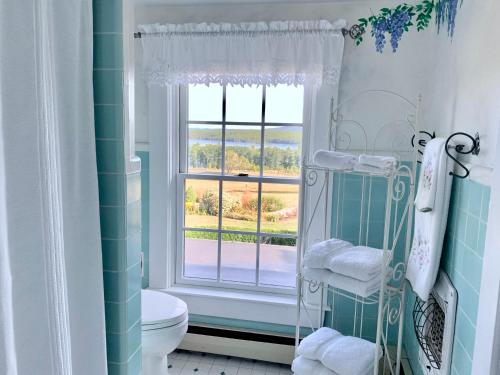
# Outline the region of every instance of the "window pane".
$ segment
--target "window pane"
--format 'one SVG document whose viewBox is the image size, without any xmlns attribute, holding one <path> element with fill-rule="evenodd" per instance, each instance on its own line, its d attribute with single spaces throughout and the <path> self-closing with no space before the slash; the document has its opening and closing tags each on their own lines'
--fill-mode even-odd
<svg viewBox="0 0 500 375">
<path fill-rule="evenodd" d="M 188 112 L 188 121 L 222 121 L 222 100 L 223 88 L 218 84 L 210 84 L 209 86 L 203 85 L 189 85 Z"/>
<path fill-rule="evenodd" d="M 219 195 L 219 182 L 217 181 L 202 180 L 196 179 L 190 179 L 185 181 L 185 227 L 192 228 L 197 228 L 218 229 Z"/>
<path fill-rule="evenodd" d="M 228 175 L 236 175 L 242 173 L 253 175 L 260 175 L 260 165 L 261 149 L 260 145 L 261 133 L 261 127 L 253 126 L 227 126 L 225 134 L 225 173 Z"/>
<path fill-rule="evenodd" d="M 261 122 L 262 118 L 262 86 L 247 86 L 243 87 L 239 86 L 226 86 L 226 121 L 233 122 Z"/>
<path fill-rule="evenodd" d="M 250 235 L 244 235 L 222 234 L 221 261 L 221 279 L 225 281 L 229 281 L 247 283 L 256 283 L 256 236 Z"/>
<path fill-rule="evenodd" d="M 223 181 L 223 188 L 222 211 L 222 229 L 228 230 L 247 231 L 257 231 L 258 184 L 254 183 Z"/>
<path fill-rule="evenodd" d="M 260 260 L 259 283 L 263 285 L 286 287 L 295 287 L 296 281 L 296 254 L 297 256 L 296 240 L 291 238 L 265 237 L 261 238 L 260 253 Z"/>
<path fill-rule="evenodd" d="M 266 122 L 289 123 L 303 123 L 303 113 L 304 91 L 303 86 L 276 85 L 278 86 L 270 86 L 266 87 L 266 109 L 265 120 Z"/>
<path fill-rule="evenodd" d="M 283 126 L 281 127 L 266 127 L 264 135 L 264 176 L 281 176 L 298 177 L 300 174 L 301 150 L 302 142 L 302 127 Z"/>
<path fill-rule="evenodd" d="M 189 125 L 188 130 L 188 173 L 204 173 L 221 174 L 222 149 L 222 125 Z"/>
<path fill-rule="evenodd" d="M 218 238 L 218 234 L 216 233 L 189 231 L 185 231 L 184 248 L 184 276 L 190 278 L 212 279 L 213 280 L 217 280 L 217 274 Z"/>
<path fill-rule="evenodd" d="M 262 213 L 261 232 L 267 233 L 296 234 L 298 226 L 299 190 L 299 185 L 279 184 L 262 184 Z"/>
</svg>

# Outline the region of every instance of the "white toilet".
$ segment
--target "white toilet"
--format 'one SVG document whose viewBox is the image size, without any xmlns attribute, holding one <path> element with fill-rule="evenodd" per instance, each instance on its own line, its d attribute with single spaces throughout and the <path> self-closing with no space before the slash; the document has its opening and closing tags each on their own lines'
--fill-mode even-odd
<svg viewBox="0 0 500 375">
<path fill-rule="evenodd" d="M 186 303 L 178 298 L 162 292 L 147 290 L 142 290 L 142 361 L 143 375 L 164 375 L 168 374 L 168 366 L 167 355 L 174 351 L 183 339 L 187 331 L 188 325 L 188 311 Z"/>
</svg>

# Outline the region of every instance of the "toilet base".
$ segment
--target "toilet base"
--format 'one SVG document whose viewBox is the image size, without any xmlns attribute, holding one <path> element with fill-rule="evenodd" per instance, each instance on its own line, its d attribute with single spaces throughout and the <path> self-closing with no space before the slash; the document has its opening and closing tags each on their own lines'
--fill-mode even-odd
<svg viewBox="0 0 500 375">
<path fill-rule="evenodd" d="M 168 356 L 142 355 L 142 375 L 169 375 L 168 366 Z"/>
</svg>

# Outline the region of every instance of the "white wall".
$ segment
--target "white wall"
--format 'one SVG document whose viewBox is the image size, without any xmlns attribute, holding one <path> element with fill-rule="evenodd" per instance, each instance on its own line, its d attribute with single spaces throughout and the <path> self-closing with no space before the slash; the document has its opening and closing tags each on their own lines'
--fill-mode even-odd
<svg viewBox="0 0 500 375">
<path fill-rule="evenodd" d="M 432 32 L 424 32 L 419 34 L 413 33 L 403 41 L 397 55 L 388 50 L 382 55 L 376 53 L 372 38 L 367 35 L 366 42 L 357 48 L 349 37 L 346 41 L 344 62 L 340 86 L 340 100 L 365 89 L 385 89 L 395 91 L 416 102 L 419 93 L 428 92 L 431 82 L 428 78 L 428 72 L 432 66 L 432 57 L 433 49 L 428 46 L 436 37 Z M 371 10 L 394 5 L 395 1 L 347 2 L 322 3 L 254 4 L 178 5 L 136 5 L 136 24 L 149 23 L 223 22 L 247 22 L 256 21 L 321 19 L 334 20 L 343 17 L 350 24 L 356 23 L 357 19 L 371 15 Z M 147 126 L 147 90 L 140 78 L 141 73 L 139 68 L 136 73 L 138 77 L 136 85 L 136 138 L 138 149 L 147 150 L 149 136 Z M 140 56 L 140 43 L 136 43 L 138 54 Z M 377 111 L 375 104 L 371 110 Z M 422 59 L 422 55 L 430 58 Z"/>
<path fill-rule="evenodd" d="M 498 17 L 500 13 L 500 2 L 496 0 L 466 0 L 458 14 L 456 33 L 451 42 L 444 31 L 435 38 L 434 46 L 430 45 L 435 51 L 432 61 L 433 67 L 426 78 L 431 84 L 428 91 L 424 91 L 424 122 L 430 128 L 434 123 L 441 137 L 457 131 L 463 131 L 471 133 L 479 132 L 481 136 L 482 148 L 480 156 L 469 158 L 472 165 L 472 178 L 482 183 L 489 184 L 495 156 L 498 129 L 500 122 L 500 35 L 498 28 Z M 429 58 L 424 55 L 422 60 Z"/>
</svg>

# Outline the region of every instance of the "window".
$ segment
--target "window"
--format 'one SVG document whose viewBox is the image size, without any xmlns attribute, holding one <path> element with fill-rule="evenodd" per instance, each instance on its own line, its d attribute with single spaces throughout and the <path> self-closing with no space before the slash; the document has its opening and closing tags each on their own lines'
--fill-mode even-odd
<svg viewBox="0 0 500 375">
<path fill-rule="evenodd" d="M 181 103 L 180 163 L 179 184 L 179 224 L 176 281 L 182 284 L 220 286 L 256 290 L 278 291 L 288 290 L 292 293 L 295 288 L 301 154 L 302 146 L 304 89 L 300 86 L 250 86 L 189 85 Z"/>
</svg>

